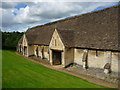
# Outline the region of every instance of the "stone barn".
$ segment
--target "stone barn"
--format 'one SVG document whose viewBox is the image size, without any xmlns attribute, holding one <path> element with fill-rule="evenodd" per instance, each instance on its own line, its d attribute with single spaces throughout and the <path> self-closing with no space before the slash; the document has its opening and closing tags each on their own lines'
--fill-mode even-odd
<svg viewBox="0 0 120 90">
<path fill-rule="evenodd" d="M 21 38 L 18 43 L 17 50 L 24 55 L 28 57 L 33 56 L 35 56 L 44 60 L 45 59 L 50 60 L 48 61 L 52 64 L 50 65 L 61 65 L 65 67 L 73 63 L 79 64 L 80 65 L 85 69 L 89 69 L 89 67 L 98 68 L 103 69 L 105 73 L 113 72 L 117 72 L 118 74 L 118 63 L 120 63 L 120 59 L 118 57 L 120 53 L 120 47 L 118 46 L 120 41 L 118 37 L 119 32 L 118 29 L 118 21 L 119 17 L 118 17 L 120 5 L 116 5 L 111 7 L 96 11 L 80 15 L 67 18 L 50 23 L 49 23 L 31 28 L 28 29 Z"/>
</svg>

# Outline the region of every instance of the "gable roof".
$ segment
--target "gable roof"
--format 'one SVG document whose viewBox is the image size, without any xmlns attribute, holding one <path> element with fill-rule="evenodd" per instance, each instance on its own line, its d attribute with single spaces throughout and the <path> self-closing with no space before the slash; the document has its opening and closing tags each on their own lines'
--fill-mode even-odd
<svg viewBox="0 0 120 90">
<path fill-rule="evenodd" d="M 69 47 L 78 47 L 85 48 L 102 49 L 119 50 L 120 50 L 120 49 L 118 46 L 118 27 L 119 11 L 120 5 L 115 5 L 117 6 L 110 7 L 105 9 L 92 12 L 85 14 L 80 15 L 68 18 L 60 20 L 50 23 L 43 25 L 38 26 L 31 28 L 29 28 L 26 32 L 26 36 L 28 40 L 28 44 L 38 44 L 49 45 L 52 35 L 55 29 L 56 26 L 58 30 L 62 37 L 63 41 L 64 44 Z"/>
<path fill-rule="evenodd" d="M 18 44 L 22 44 L 23 40 L 23 36 L 19 39 Z"/>
<path fill-rule="evenodd" d="M 75 36 L 75 31 L 71 30 L 67 30 L 63 29 L 65 30 L 57 29 L 58 33 L 59 34 L 61 39 L 62 39 L 62 41 L 66 47 L 74 47 L 75 45 L 75 41 L 74 36 L 75 38 L 74 34 Z"/>
</svg>

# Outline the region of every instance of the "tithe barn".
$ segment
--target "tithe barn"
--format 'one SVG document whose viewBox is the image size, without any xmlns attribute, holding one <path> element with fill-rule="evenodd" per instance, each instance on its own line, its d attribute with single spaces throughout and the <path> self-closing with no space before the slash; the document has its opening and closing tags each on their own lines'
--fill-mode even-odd
<svg viewBox="0 0 120 90">
<path fill-rule="evenodd" d="M 21 38 L 18 43 L 17 50 L 19 52 L 28 57 L 35 56 L 42 59 L 47 59 L 50 63 L 52 65 L 61 65 L 65 67 L 71 64 L 75 63 L 82 66 L 85 69 L 89 69 L 90 67 L 103 69 L 104 73 L 117 72 L 118 74 L 118 64 L 120 60 L 118 56 L 120 53 L 119 41 L 120 42 L 118 35 L 119 35 L 118 21 L 119 19 L 119 11 L 120 5 L 116 5 L 111 7 L 96 11 L 80 15 L 67 18 L 50 23 L 49 23 L 31 28 L 28 29 Z"/>
</svg>

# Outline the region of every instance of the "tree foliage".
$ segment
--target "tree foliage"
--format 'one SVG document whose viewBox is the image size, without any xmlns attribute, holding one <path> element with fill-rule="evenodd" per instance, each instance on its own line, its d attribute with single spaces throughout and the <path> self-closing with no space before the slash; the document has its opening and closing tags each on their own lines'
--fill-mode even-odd
<svg viewBox="0 0 120 90">
<path fill-rule="evenodd" d="M 16 47 L 19 40 L 23 34 L 23 31 L 22 33 L 20 32 L 2 32 L 2 47 L 5 48 L 3 47 L 8 47 L 15 48 Z"/>
</svg>

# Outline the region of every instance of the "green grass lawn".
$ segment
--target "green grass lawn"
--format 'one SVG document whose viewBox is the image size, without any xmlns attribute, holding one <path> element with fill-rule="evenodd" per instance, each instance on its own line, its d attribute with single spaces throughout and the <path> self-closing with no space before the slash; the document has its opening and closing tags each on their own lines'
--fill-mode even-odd
<svg viewBox="0 0 120 90">
<path fill-rule="evenodd" d="M 2 84 L 3 88 L 106 88 L 103 86 L 97 85 L 89 82 L 85 80 L 72 75 L 67 74 L 63 72 L 58 71 L 47 68 L 39 64 L 33 62 L 17 55 L 16 55 L 14 51 L 3 50 L 2 52 L 3 58 L 2 57 L 3 65 L 3 69 L 2 67 L 3 73 L 3 80 Z"/>
</svg>

